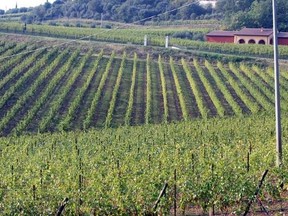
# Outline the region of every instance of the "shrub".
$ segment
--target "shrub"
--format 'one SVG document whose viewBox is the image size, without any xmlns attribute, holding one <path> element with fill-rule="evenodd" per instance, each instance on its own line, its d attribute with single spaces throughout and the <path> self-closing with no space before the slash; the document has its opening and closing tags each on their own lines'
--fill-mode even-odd
<svg viewBox="0 0 288 216">
<path fill-rule="evenodd" d="M 90 26 L 90 28 L 96 28 L 96 24 L 95 23 L 91 23 Z"/>
<path fill-rule="evenodd" d="M 48 24 L 52 26 L 57 26 L 57 23 L 54 21 L 50 21 Z"/>
<path fill-rule="evenodd" d="M 70 25 L 70 24 L 66 22 L 62 25 L 65 27 L 69 27 Z"/>
<path fill-rule="evenodd" d="M 109 29 L 113 28 L 112 27 L 111 25 L 107 24 L 104 26 L 104 28 Z"/>
<path fill-rule="evenodd" d="M 204 41 L 204 35 L 201 33 L 194 33 L 192 37 L 192 40 L 200 41 Z"/>
<path fill-rule="evenodd" d="M 193 34 L 191 32 L 187 31 L 184 31 L 180 32 L 176 32 L 171 36 L 175 38 L 188 39 L 192 39 L 193 38 Z"/>
</svg>

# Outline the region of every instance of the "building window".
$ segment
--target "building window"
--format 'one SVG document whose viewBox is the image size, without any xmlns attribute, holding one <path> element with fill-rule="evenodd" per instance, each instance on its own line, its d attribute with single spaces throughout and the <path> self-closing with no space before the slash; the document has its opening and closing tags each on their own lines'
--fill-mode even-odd
<svg viewBox="0 0 288 216">
<path fill-rule="evenodd" d="M 263 40 L 261 40 L 257 43 L 260 44 L 265 45 L 265 41 Z"/>
<path fill-rule="evenodd" d="M 240 44 L 245 44 L 245 40 L 243 39 L 241 39 L 237 42 Z"/>
<path fill-rule="evenodd" d="M 248 44 L 255 44 L 256 43 L 254 39 L 250 39 L 248 42 Z"/>
</svg>

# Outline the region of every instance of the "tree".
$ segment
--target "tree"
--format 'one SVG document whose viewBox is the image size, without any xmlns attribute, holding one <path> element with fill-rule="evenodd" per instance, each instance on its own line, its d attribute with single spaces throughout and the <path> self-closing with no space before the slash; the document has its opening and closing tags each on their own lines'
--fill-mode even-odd
<svg viewBox="0 0 288 216">
<path fill-rule="evenodd" d="M 205 13 L 205 9 L 198 4 L 199 3 L 194 3 L 187 7 L 185 7 L 181 9 L 180 10 L 181 18 L 185 20 L 190 19 L 191 15 L 192 14 L 196 14 L 194 15 L 199 16 Z"/>
<path fill-rule="evenodd" d="M 288 18 L 287 14 L 288 8 L 288 1 L 286 0 L 279 0 L 279 3 L 278 3 L 281 7 L 278 6 L 278 19 L 279 25 L 278 27 L 280 31 L 287 31 L 288 33 Z"/>
<path fill-rule="evenodd" d="M 235 13 L 233 17 L 229 20 L 229 24 L 230 22 L 229 28 L 234 30 L 238 30 L 244 27 L 257 27 L 254 22 L 254 21 L 250 15 L 250 13 L 246 13 L 246 12 L 241 11 L 236 13 Z"/>
<path fill-rule="evenodd" d="M 92 0 L 87 4 L 88 6 L 88 10 L 94 12 L 101 13 L 103 12 L 103 8 L 101 0 Z"/>
<path fill-rule="evenodd" d="M 272 16 L 272 4 L 271 0 L 263 0 L 259 1 L 254 1 L 249 10 L 245 12 L 242 11 L 238 12 L 232 16 L 226 17 L 226 24 L 227 22 L 229 28 L 232 29 L 239 29 L 245 26 L 246 27 L 255 27 L 260 28 L 262 27 L 267 28 L 271 28 L 273 27 Z M 288 18 L 286 14 L 288 10 L 288 1 L 286 0 L 278 0 L 277 2 L 279 6 L 282 5 L 280 6 L 282 7 L 278 7 L 278 29 L 281 31 L 288 31 Z"/>
<path fill-rule="evenodd" d="M 46 13 L 46 11 L 43 5 L 42 5 L 38 7 L 37 7 L 33 10 L 33 14 L 35 15 L 37 21 L 41 21 L 44 20 L 44 17 Z"/>
<path fill-rule="evenodd" d="M 250 7 L 255 0 L 218 0 L 216 4 L 216 8 L 215 8 L 217 13 L 221 13 L 226 16 L 233 16 L 235 12 L 236 13 L 240 11 L 247 11 L 251 8 Z"/>
<path fill-rule="evenodd" d="M 44 7 L 46 11 L 52 7 L 52 4 L 48 2 L 47 1 L 44 5 Z"/>
<path fill-rule="evenodd" d="M 55 0 L 52 4 L 48 2 L 41 6 L 34 8 L 32 13 L 38 22 L 44 19 L 54 19 L 65 16 L 65 17 L 86 18 L 100 19 L 102 13 L 106 20 L 111 20 L 128 22 L 132 22 L 159 14 L 174 9 L 187 3 L 187 0 L 113 0 Z M 170 13 L 167 13 L 163 16 L 157 17 L 157 19 L 167 20 L 178 19 L 191 19 L 192 16 L 196 18 L 210 12 L 197 3 L 196 3 L 179 10 L 174 10 Z M 43 7 L 44 9 L 44 15 L 43 12 Z"/>
<path fill-rule="evenodd" d="M 19 11 L 19 13 L 24 13 L 28 12 L 28 8 L 24 7 L 22 7 L 18 9 Z"/>
<path fill-rule="evenodd" d="M 21 21 L 24 23 L 31 24 L 33 21 L 33 16 L 32 15 L 28 15 L 24 14 L 25 15 L 21 16 Z"/>
</svg>

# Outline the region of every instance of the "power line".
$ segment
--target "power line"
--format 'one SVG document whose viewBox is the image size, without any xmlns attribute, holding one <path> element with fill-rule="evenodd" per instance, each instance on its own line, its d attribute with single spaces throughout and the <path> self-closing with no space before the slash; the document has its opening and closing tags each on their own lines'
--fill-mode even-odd
<svg viewBox="0 0 288 216">
<path fill-rule="evenodd" d="M 142 23 L 143 22 L 154 18 L 157 17 L 168 14 L 181 9 L 189 6 L 195 3 L 195 1 L 191 1 L 193 2 L 187 3 L 185 4 L 176 8 L 172 9 L 168 11 L 162 12 L 162 13 L 150 16 L 131 23 L 127 23 L 121 26 L 119 26 L 113 29 L 104 30 L 96 33 L 97 34 L 93 34 L 86 36 L 82 37 L 78 39 L 71 40 L 67 42 L 60 43 L 53 46 L 54 48 L 58 46 L 61 46 L 66 44 L 70 44 L 74 42 L 76 42 L 80 40 L 88 39 L 91 37 L 99 35 L 103 33 L 107 33 L 110 31 L 117 30 L 124 26 L 130 26 L 134 25 L 138 23 Z M 29 54 L 27 53 L 35 52 L 39 50 L 44 49 L 51 47 L 52 46 L 43 46 L 45 47 L 38 48 L 33 50 L 21 52 L 16 54 L 11 55 L 2 57 L 0 57 L 0 61 L 1 60 L 13 57 L 24 54 Z M 152 27 L 152 25 L 149 25 L 147 29 L 150 27 Z"/>
</svg>

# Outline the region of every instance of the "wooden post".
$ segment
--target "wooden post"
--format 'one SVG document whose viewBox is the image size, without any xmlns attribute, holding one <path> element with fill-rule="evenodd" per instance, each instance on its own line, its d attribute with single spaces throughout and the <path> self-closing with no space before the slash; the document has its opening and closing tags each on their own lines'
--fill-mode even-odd
<svg viewBox="0 0 288 216">
<path fill-rule="evenodd" d="M 192 168 L 193 174 L 195 170 L 194 163 L 195 157 L 193 153 L 192 153 L 191 158 L 191 162 Z"/>
<path fill-rule="evenodd" d="M 43 180 L 43 172 L 41 168 L 40 171 L 40 184 L 42 188 Z"/>
<path fill-rule="evenodd" d="M 166 192 L 167 187 L 168 189 L 168 184 L 166 181 L 156 201 L 153 207 L 153 211 L 155 211 L 161 199 L 165 194 Z"/>
<path fill-rule="evenodd" d="M 247 172 L 251 171 L 250 170 L 250 154 L 248 151 L 247 156 Z"/>
<path fill-rule="evenodd" d="M 67 198 L 65 198 L 61 204 L 61 205 L 58 210 L 56 214 L 56 216 L 61 216 L 62 212 L 64 211 L 65 207 L 68 203 L 69 199 Z"/>
<path fill-rule="evenodd" d="M 209 216 L 211 216 L 215 215 L 215 208 L 214 203 L 211 207 L 210 209 L 209 207 Z M 211 175 L 213 181 L 214 178 L 214 164 L 212 164 L 211 167 Z"/>
<path fill-rule="evenodd" d="M 32 187 L 33 200 L 35 201 L 36 199 L 36 186 L 34 184 Z"/>
<path fill-rule="evenodd" d="M 174 173 L 174 216 L 178 215 L 177 214 L 177 187 L 176 183 L 177 179 L 177 171 L 175 168 Z"/>
<path fill-rule="evenodd" d="M 81 197 L 83 182 L 82 166 L 82 162 L 80 154 L 80 150 L 77 145 L 77 141 L 78 142 L 76 138 L 75 143 L 76 141 L 76 146 L 75 146 L 77 151 L 77 155 L 79 162 L 78 166 L 79 172 L 78 180 L 79 196 L 79 207 L 78 212 L 80 212 L 80 208 L 83 202 L 82 198 Z"/>
<path fill-rule="evenodd" d="M 150 171 L 151 166 L 150 168 L 151 160 L 151 155 L 149 153 L 148 158 L 148 168 Z"/>
<path fill-rule="evenodd" d="M 254 200 L 257 196 L 261 188 L 266 176 L 268 172 L 268 170 L 264 170 L 266 171 L 264 172 L 257 188 L 253 196 L 249 201 L 247 205 L 246 209 L 243 215 L 244 216 L 246 216 L 247 215 Z"/>
<path fill-rule="evenodd" d="M 120 162 L 121 161 L 117 160 L 117 167 L 118 173 L 118 177 L 121 178 L 120 166 Z"/>
<path fill-rule="evenodd" d="M 252 145 L 250 141 L 249 146 L 249 152 L 251 155 L 252 151 Z"/>
</svg>

